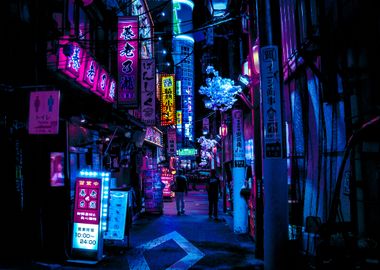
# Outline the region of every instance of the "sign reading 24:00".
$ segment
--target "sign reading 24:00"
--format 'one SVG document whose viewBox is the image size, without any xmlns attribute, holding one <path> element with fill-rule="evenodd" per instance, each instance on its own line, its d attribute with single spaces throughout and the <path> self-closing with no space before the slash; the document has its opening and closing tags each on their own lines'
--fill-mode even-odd
<svg viewBox="0 0 380 270">
<path fill-rule="evenodd" d="M 74 223 L 73 230 L 73 248 L 83 249 L 90 250 L 97 250 L 98 248 L 98 231 L 99 225 L 91 224 Z"/>
</svg>

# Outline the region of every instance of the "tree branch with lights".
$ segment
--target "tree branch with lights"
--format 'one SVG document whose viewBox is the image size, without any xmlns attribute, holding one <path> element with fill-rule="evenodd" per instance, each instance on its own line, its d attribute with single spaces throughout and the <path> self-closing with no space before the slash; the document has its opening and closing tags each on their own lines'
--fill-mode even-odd
<svg viewBox="0 0 380 270">
<path fill-rule="evenodd" d="M 214 110 L 218 110 L 222 112 L 226 111 L 231 108 L 237 100 L 235 96 L 243 90 L 239 85 L 235 85 L 233 80 L 219 76 L 219 72 L 212 66 L 209 66 L 205 69 L 208 76 L 206 79 L 206 86 L 201 86 L 199 92 L 200 94 L 208 96 L 204 101 L 206 108 Z"/>
<path fill-rule="evenodd" d="M 219 76 L 219 72 L 212 66 L 209 66 L 205 69 L 208 76 L 206 79 L 206 86 L 201 86 L 199 92 L 201 94 L 207 96 L 204 100 L 205 107 L 214 111 L 218 110 L 222 113 L 232 108 L 232 107 L 237 100 L 235 96 L 240 93 L 242 89 L 239 85 L 235 85 L 234 81 L 230 79 Z M 213 149 L 217 145 L 217 141 L 213 139 L 208 139 L 203 136 L 197 139 L 201 146 L 201 160 L 200 166 L 206 166 L 208 162 L 207 161 L 214 158 Z"/>
</svg>

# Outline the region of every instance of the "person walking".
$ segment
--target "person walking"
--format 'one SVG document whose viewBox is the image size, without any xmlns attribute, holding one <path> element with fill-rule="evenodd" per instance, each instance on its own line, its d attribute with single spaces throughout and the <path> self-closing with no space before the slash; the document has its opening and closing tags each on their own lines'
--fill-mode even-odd
<svg viewBox="0 0 380 270">
<path fill-rule="evenodd" d="M 185 195 L 187 195 L 188 190 L 187 185 L 187 179 L 185 175 L 184 174 L 182 169 L 181 168 L 178 172 L 178 176 L 177 174 L 175 181 L 176 185 L 175 192 L 176 203 L 177 215 L 179 215 L 184 214 L 185 210 L 184 194 Z"/>
<path fill-rule="evenodd" d="M 212 216 L 215 220 L 218 220 L 218 198 L 220 185 L 220 181 L 216 174 L 216 170 L 211 170 L 210 176 L 206 184 L 208 194 L 209 210 L 209 217 L 211 220 Z"/>
</svg>

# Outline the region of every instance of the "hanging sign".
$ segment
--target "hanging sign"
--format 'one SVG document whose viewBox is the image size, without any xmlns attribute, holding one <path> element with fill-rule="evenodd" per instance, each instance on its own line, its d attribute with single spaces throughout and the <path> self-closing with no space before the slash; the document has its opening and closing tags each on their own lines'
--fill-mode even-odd
<svg viewBox="0 0 380 270">
<path fill-rule="evenodd" d="M 130 17 L 119 17 L 118 26 L 118 44 L 117 48 L 118 54 L 118 77 L 119 84 L 118 95 L 118 103 L 123 106 L 130 107 L 137 107 L 138 103 L 138 85 L 137 81 L 138 69 L 139 45 L 138 40 L 138 16 L 134 16 Z"/>
<path fill-rule="evenodd" d="M 155 76 L 155 64 L 154 60 L 151 59 L 147 60 L 141 60 L 141 120 L 147 125 L 151 125 L 151 126 L 155 125 L 155 112 L 156 108 L 155 89 L 156 85 Z"/>
<path fill-rule="evenodd" d="M 167 138 L 168 142 L 167 153 L 171 156 L 175 155 L 177 150 L 176 139 L 176 128 L 171 128 L 167 130 Z"/>
<path fill-rule="evenodd" d="M 161 125 L 164 126 L 172 125 L 176 124 L 175 119 L 176 114 L 175 105 L 175 99 L 174 78 L 174 74 L 170 75 L 171 74 L 160 74 L 159 81 L 160 92 L 161 98 Z"/>
</svg>

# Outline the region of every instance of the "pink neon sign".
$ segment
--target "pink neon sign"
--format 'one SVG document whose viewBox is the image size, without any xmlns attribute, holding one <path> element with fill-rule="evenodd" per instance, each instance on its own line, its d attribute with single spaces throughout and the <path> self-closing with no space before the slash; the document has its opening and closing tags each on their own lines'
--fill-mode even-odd
<svg viewBox="0 0 380 270">
<path fill-rule="evenodd" d="M 101 67 L 99 63 L 92 57 L 90 53 L 81 47 L 78 43 L 65 40 L 60 40 L 60 47 L 58 55 L 58 69 L 63 73 L 69 77 L 75 79 L 77 83 L 98 95 L 108 102 L 114 102 L 115 96 L 115 90 L 117 87 L 116 81 L 111 79 L 111 77 L 107 70 Z"/>
<path fill-rule="evenodd" d="M 84 56 L 83 58 L 84 51 L 79 45 L 78 43 L 74 42 L 70 42 L 63 40 L 60 41 L 59 58 L 58 67 L 61 71 L 67 75 L 72 78 L 78 78 L 83 68 L 83 64 Z"/>
<path fill-rule="evenodd" d="M 84 66 L 80 75 L 78 79 L 78 82 L 85 87 L 94 90 L 96 86 L 99 73 L 99 65 L 89 53 L 87 53 L 85 57 L 86 57 L 86 60 Z"/>
<path fill-rule="evenodd" d="M 119 82 L 118 101 L 120 105 L 124 105 L 130 107 L 137 107 L 138 105 L 137 80 L 139 48 L 138 39 L 138 19 L 137 15 L 132 17 L 119 17 L 118 28 L 118 70 Z"/>
<path fill-rule="evenodd" d="M 108 89 L 109 76 L 105 69 L 101 68 L 100 70 L 98 79 L 97 84 L 96 90 L 98 94 L 105 97 L 107 89 Z"/>
</svg>

